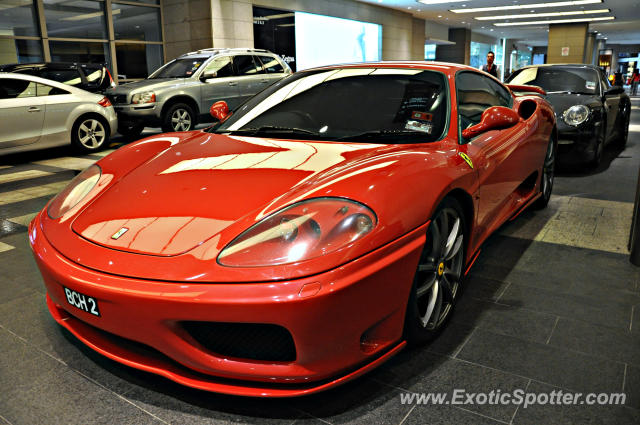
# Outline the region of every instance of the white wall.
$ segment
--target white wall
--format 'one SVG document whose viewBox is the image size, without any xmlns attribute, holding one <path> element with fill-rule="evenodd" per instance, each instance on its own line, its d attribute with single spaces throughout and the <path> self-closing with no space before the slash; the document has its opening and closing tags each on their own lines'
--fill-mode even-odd
<svg viewBox="0 0 640 425">
<path fill-rule="evenodd" d="M 253 5 L 278 9 L 307 12 L 375 23 L 382 25 L 382 60 L 423 60 L 424 49 L 417 49 L 418 44 L 424 45 L 424 37 L 420 31 L 414 31 L 416 25 L 411 14 L 349 0 L 211 0 L 212 27 L 213 47 L 253 47 Z"/>
</svg>

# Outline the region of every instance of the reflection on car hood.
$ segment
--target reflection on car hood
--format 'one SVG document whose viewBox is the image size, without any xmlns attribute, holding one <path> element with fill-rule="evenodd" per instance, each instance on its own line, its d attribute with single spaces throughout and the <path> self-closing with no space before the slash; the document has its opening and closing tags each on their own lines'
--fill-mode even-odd
<svg viewBox="0 0 640 425">
<path fill-rule="evenodd" d="M 164 78 L 160 79 L 148 79 L 127 83 L 120 84 L 114 88 L 108 89 L 105 94 L 127 94 L 134 91 L 151 90 L 173 86 L 185 83 L 186 79 L 180 78 Z"/>
<path fill-rule="evenodd" d="M 72 226 L 74 231 L 86 239 L 103 246 L 123 251 L 155 255 L 172 256 L 191 250 L 249 213 L 267 207 L 276 199 L 297 189 L 312 187 L 324 176 L 380 149 L 386 149 L 384 145 L 334 143 L 330 142 L 288 141 L 228 136 L 201 133 L 196 136 L 174 145 L 132 171 L 112 186 L 75 219 Z"/>
</svg>

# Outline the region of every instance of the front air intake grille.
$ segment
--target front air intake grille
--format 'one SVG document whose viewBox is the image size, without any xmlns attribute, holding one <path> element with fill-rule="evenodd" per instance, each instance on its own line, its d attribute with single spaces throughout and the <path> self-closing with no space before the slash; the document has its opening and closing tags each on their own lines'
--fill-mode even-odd
<svg viewBox="0 0 640 425">
<path fill-rule="evenodd" d="M 127 95 L 107 95 L 108 98 L 112 104 L 126 104 L 127 102 Z"/>
<path fill-rule="evenodd" d="M 199 343 L 208 350 L 219 355 L 255 360 L 288 362 L 296 360 L 296 353 L 294 341 L 288 330 L 283 327 L 271 324 L 205 322 L 182 322 L 183 328 Z"/>
</svg>

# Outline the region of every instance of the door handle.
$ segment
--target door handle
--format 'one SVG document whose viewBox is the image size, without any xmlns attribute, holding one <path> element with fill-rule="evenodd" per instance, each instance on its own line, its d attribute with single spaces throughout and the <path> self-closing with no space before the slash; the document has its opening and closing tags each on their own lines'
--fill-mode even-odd
<svg viewBox="0 0 640 425">
<path fill-rule="evenodd" d="M 265 84 L 269 82 L 269 80 L 267 79 L 263 79 L 265 80 L 260 80 L 262 81 L 260 82 Z"/>
<path fill-rule="evenodd" d="M 30 112 L 39 112 L 40 110 L 40 108 L 33 106 L 31 107 L 29 107 L 27 111 Z"/>
<path fill-rule="evenodd" d="M 237 86 L 238 83 L 236 82 L 229 82 L 229 86 Z"/>
</svg>

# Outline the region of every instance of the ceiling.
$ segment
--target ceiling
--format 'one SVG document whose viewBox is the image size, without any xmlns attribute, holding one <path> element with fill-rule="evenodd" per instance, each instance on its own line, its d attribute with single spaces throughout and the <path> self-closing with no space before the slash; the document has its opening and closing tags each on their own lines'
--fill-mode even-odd
<svg viewBox="0 0 640 425">
<path fill-rule="evenodd" d="M 615 20 L 590 23 L 589 29 L 593 32 L 599 31 L 598 38 L 607 38 L 607 44 L 640 44 L 640 0 L 604 0 L 600 3 L 560 7 L 536 8 L 517 10 L 488 11 L 469 13 L 452 13 L 451 9 L 465 9 L 511 5 L 524 5 L 544 3 L 554 3 L 562 0 L 460 0 L 435 4 L 424 4 L 414 0 L 356 0 L 362 2 L 404 11 L 416 17 L 453 27 L 468 27 L 474 32 L 497 38 L 516 39 L 531 46 L 547 46 L 548 34 L 548 24 L 505 26 L 495 26 L 494 23 L 507 22 L 545 21 L 553 19 L 575 19 L 581 16 L 536 17 L 528 19 L 476 20 L 475 17 L 539 13 L 545 13 L 610 9 L 609 13 L 588 14 L 583 17 L 599 17 L 614 16 Z M 437 0 L 426 0 L 433 2 Z"/>
</svg>

